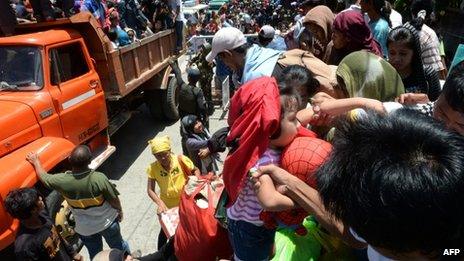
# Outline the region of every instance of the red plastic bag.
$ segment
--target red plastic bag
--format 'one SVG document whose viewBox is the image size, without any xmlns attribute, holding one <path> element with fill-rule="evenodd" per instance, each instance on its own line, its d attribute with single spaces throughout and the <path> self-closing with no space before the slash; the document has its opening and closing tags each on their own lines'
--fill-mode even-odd
<svg viewBox="0 0 464 261">
<path fill-rule="evenodd" d="M 196 181 L 196 189 L 189 195 L 184 188 L 181 197 L 179 211 L 179 223 L 175 235 L 174 245 L 176 257 L 181 261 L 186 260 L 193 260 L 212 261 L 223 258 L 229 259 L 233 252 L 231 248 L 227 232 L 217 221 L 214 216 L 215 210 L 215 206 L 213 202 L 218 198 L 222 192 L 224 186 L 217 187 L 213 187 L 210 179 L 206 178 L 200 182 Z M 196 199 L 207 200 L 207 207 L 202 208 L 196 204 Z M 204 198 L 200 192 L 204 187 L 207 191 L 207 198 Z M 193 179 L 192 177 L 189 182 Z"/>
</svg>

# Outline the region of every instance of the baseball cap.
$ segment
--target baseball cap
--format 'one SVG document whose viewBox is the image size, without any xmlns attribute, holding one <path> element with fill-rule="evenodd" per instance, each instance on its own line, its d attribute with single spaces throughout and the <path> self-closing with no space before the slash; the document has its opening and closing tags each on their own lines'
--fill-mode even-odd
<svg viewBox="0 0 464 261">
<path fill-rule="evenodd" d="M 227 27 L 219 30 L 214 36 L 212 42 L 212 47 L 210 53 L 206 57 L 207 62 L 211 62 L 215 59 L 218 54 L 227 50 L 232 50 L 247 43 L 246 39 L 242 32 L 236 28 L 232 27 Z"/>
<path fill-rule="evenodd" d="M 264 25 L 260 30 L 259 33 L 262 37 L 270 39 L 273 39 L 275 34 L 275 30 L 272 26 L 268 25 Z"/>
</svg>

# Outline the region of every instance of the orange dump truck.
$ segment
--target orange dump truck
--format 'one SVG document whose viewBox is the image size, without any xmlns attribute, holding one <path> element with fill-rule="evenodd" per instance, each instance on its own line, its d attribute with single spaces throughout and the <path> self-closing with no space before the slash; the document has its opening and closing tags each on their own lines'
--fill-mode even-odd
<svg viewBox="0 0 464 261">
<path fill-rule="evenodd" d="M 116 150 L 109 142 L 109 135 L 117 130 L 130 116 L 131 110 L 145 102 L 155 118 L 167 118 L 173 120 L 178 118 L 176 99 L 177 84 L 171 74 L 168 60 L 177 58 L 174 54 L 175 39 L 174 32 L 170 30 L 160 32 L 127 46 L 115 50 L 95 19 L 88 13 L 80 13 L 70 18 L 47 23 L 38 23 L 24 24 L 17 26 L 15 35 L 0 38 L 0 251 L 13 244 L 19 222 L 13 219 L 6 213 L 3 202 L 9 191 L 21 187 L 37 187 L 47 198 L 46 202 L 63 236 L 72 243 L 78 242 L 72 229 L 73 225 L 72 215 L 64 202 L 56 192 L 49 191 L 40 184 L 32 167 L 24 158 L 28 152 L 37 151 L 46 169 L 53 172 L 63 170 L 66 166 L 66 160 L 73 148 L 80 144 L 86 144 L 93 150 L 94 158 L 90 166 L 95 169 Z"/>
</svg>

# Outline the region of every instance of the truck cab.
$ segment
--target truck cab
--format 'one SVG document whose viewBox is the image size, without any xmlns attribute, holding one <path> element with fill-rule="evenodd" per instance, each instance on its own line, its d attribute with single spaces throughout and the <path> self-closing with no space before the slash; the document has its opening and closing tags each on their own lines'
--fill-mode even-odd
<svg viewBox="0 0 464 261">
<path fill-rule="evenodd" d="M 173 30 L 162 31 L 125 47 L 115 49 L 111 47 L 111 43 L 97 22 L 90 13 L 82 12 L 70 18 L 40 24 L 36 23 L 16 27 L 16 35 L 0 38 L 0 251 L 13 244 L 20 223 L 8 215 L 3 204 L 5 198 L 11 190 L 22 187 L 37 187 L 45 197 L 49 211 L 63 237 L 69 241 L 75 241 L 78 237 L 73 231 L 72 213 L 57 191 L 49 191 L 41 185 L 33 168 L 26 160 L 26 155 L 33 151 L 37 152 L 44 168 L 52 173 L 66 170 L 67 159 L 71 151 L 78 145 L 84 144 L 89 146 L 94 157 L 89 167 L 95 169 L 116 150 L 110 143 L 109 136 L 128 120 L 131 112 L 129 108 L 140 101 L 145 102 L 154 117 L 159 118 L 164 115 L 172 120 L 178 119 L 177 103 L 177 84 L 169 66 L 169 61 L 177 58 L 174 54 L 175 39 Z"/>
<path fill-rule="evenodd" d="M 81 144 L 88 144 L 94 152 L 107 151 L 109 142 L 106 131 L 108 123 L 105 99 L 100 80 L 81 35 L 72 29 L 59 29 L 8 37 L 0 39 L 0 105 L 2 109 L 0 116 L 0 174 L 0 193 L 2 200 L 12 188 L 32 186 L 37 182 L 35 175 L 30 175 L 33 170 L 29 163 L 25 161 L 26 154 L 31 151 L 39 151 L 41 158 L 50 170 L 66 158 L 75 146 Z M 11 243 L 11 233 L 5 233 L 18 225 L 6 215 L 2 220 L 0 227 L 0 243 L 7 242 Z M 2 204 L 0 212 L 5 213 Z"/>
</svg>

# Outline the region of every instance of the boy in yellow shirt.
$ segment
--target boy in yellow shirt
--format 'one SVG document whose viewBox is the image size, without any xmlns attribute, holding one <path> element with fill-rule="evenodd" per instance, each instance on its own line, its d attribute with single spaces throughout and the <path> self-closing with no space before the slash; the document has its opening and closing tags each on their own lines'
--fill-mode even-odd
<svg viewBox="0 0 464 261">
<path fill-rule="evenodd" d="M 187 181 L 187 176 L 192 175 L 200 175 L 199 171 L 188 157 L 182 155 L 178 156 L 174 155 L 171 151 L 171 146 L 169 137 L 166 136 L 162 137 L 156 137 L 148 142 L 151 147 L 152 153 L 155 157 L 156 161 L 150 164 L 147 169 L 148 178 L 147 187 L 148 196 L 158 205 L 157 213 L 160 214 L 170 208 L 179 206 L 180 198 L 183 187 Z M 158 239 L 158 249 L 166 243 L 167 239 L 163 231 L 161 229 Z M 155 191 L 156 185 L 157 183 L 160 188 L 160 195 L 157 195 Z"/>
</svg>

